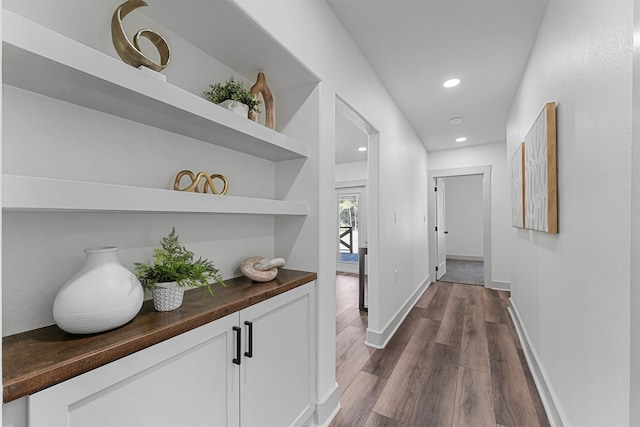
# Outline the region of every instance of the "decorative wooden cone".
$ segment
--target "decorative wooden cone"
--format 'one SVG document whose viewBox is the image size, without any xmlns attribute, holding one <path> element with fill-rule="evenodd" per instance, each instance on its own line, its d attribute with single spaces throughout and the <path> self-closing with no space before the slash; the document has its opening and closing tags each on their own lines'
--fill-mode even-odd
<svg viewBox="0 0 640 427">
<path fill-rule="evenodd" d="M 265 106 L 265 126 L 275 130 L 275 113 L 273 97 L 267 84 L 265 76 L 263 72 L 259 72 L 258 74 L 256 83 L 250 89 L 251 93 L 257 98 L 258 94 L 262 94 Z M 250 111 L 249 116 L 250 120 L 258 121 L 257 113 Z"/>
</svg>

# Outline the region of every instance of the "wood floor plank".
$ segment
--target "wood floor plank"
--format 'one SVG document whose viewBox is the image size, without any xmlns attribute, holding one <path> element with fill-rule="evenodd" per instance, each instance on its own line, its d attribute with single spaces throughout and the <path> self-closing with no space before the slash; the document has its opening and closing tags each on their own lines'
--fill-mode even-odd
<svg viewBox="0 0 640 427">
<path fill-rule="evenodd" d="M 354 379 L 376 350 L 366 346 L 363 341 L 359 343 L 354 343 L 348 350 L 343 352 L 336 360 L 336 380 L 339 386 L 341 393 L 344 393 Z"/>
<path fill-rule="evenodd" d="M 457 427 L 480 426 L 492 426 L 496 424 L 492 392 L 492 379 L 489 373 L 463 367 L 459 367 L 458 372 L 455 407 L 452 426 Z"/>
<path fill-rule="evenodd" d="M 365 372 L 359 372 L 353 382 L 345 392 L 341 396 L 341 400 L 342 408 L 330 425 L 331 427 L 354 426 L 364 425 L 369 417 L 376 402 L 385 385 L 386 380 Z"/>
<path fill-rule="evenodd" d="M 342 357 L 354 344 L 364 342 L 365 338 L 365 333 L 360 329 L 356 327 L 352 326 L 348 326 L 336 336 L 336 360 L 340 360 Z"/>
<path fill-rule="evenodd" d="M 518 354 L 525 376 L 529 390 L 531 394 L 536 412 L 538 416 L 539 424 L 542 427 L 550 427 L 550 423 L 549 421 L 534 380 L 530 370 L 523 350 L 518 348 Z"/>
<path fill-rule="evenodd" d="M 361 370 L 378 376 L 384 378 L 388 378 L 414 332 L 419 319 L 423 317 L 425 309 L 417 308 L 413 308 L 409 313 L 394 335 L 383 350 L 375 350 L 365 365 Z"/>
<path fill-rule="evenodd" d="M 349 324 L 352 326 L 358 327 L 359 328 L 366 332 L 366 330 L 368 326 L 368 313 L 365 311 L 359 311 L 358 309 L 358 315 L 356 319 L 352 322 Z"/>
<path fill-rule="evenodd" d="M 441 324 L 436 340 L 438 343 L 456 346 L 460 346 L 462 338 L 463 329 L 464 325 L 466 298 L 450 296 Z"/>
<path fill-rule="evenodd" d="M 497 293 L 500 299 L 504 299 L 508 300 L 510 297 L 510 293 L 509 291 L 501 290 L 496 290 Z"/>
<path fill-rule="evenodd" d="M 438 287 L 437 282 L 431 282 L 423 294 L 418 300 L 414 306 L 422 308 L 427 308 L 432 299 L 435 294 Z"/>
<path fill-rule="evenodd" d="M 450 298 L 461 298 L 466 299 L 468 295 L 470 292 L 470 286 L 468 285 L 461 284 L 457 283 L 453 283 L 451 289 Z"/>
<path fill-rule="evenodd" d="M 396 421 L 397 420 L 390 419 L 373 411 L 365 423 L 364 427 L 405 427 L 407 426 Z"/>
<path fill-rule="evenodd" d="M 436 343 L 432 352 L 431 362 L 425 371 L 423 385 L 415 404 L 412 419 L 409 425 L 423 427 L 452 425 L 457 379 L 458 360 L 459 350 L 451 346 Z"/>
<path fill-rule="evenodd" d="M 485 319 L 487 322 L 502 323 L 506 323 L 507 321 L 508 314 L 505 309 L 505 308 L 496 291 L 484 287 L 483 292 L 483 296 L 485 308 Z"/>
<path fill-rule="evenodd" d="M 418 321 L 414 332 L 406 346 L 404 352 L 418 356 L 419 367 L 426 368 L 427 364 L 431 357 L 431 353 L 437 337 L 441 322 L 426 318 L 421 318 Z"/>
<path fill-rule="evenodd" d="M 354 305 L 344 311 L 336 316 L 336 334 L 340 333 L 346 326 L 353 325 L 362 324 L 362 315 L 357 306 L 358 305 Z M 366 330 L 366 321 L 364 327 Z"/>
<path fill-rule="evenodd" d="M 468 300 L 469 302 L 465 308 L 460 354 L 460 365 L 477 370 L 488 373 L 490 372 L 489 354 L 486 327 L 484 308 L 482 297 L 482 292 L 472 294 Z M 480 298 L 477 298 L 479 294 Z"/>
<path fill-rule="evenodd" d="M 444 314 L 452 288 L 452 284 L 441 282 L 437 282 L 438 286 L 433 297 L 431 301 L 427 307 L 425 313 L 425 317 L 440 321 L 443 319 Z"/>
<path fill-rule="evenodd" d="M 404 424 L 410 423 L 414 405 L 423 382 L 425 369 L 430 361 L 440 323 L 431 319 L 421 318 L 417 321 L 415 329 L 401 356 L 388 379 L 382 394 L 373 411 Z"/>
<path fill-rule="evenodd" d="M 467 286 L 467 304 L 472 306 L 479 305 L 484 305 L 483 297 L 484 289 L 482 286 Z"/>
<path fill-rule="evenodd" d="M 384 389 L 373 410 L 378 413 L 401 423 L 406 424 L 410 422 L 418 395 L 423 386 L 425 371 L 419 365 L 419 355 L 412 354 L 404 352 L 401 356 L 386 383 Z"/>
<path fill-rule="evenodd" d="M 538 416 L 533 401 L 512 336 L 506 324 L 487 322 L 487 334 L 489 345 L 491 371 L 493 386 L 494 405 L 497 423 L 509 426 L 513 425 L 525 427 L 539 425 Z"/>
<path fill-rule="evenodd" d="M 522 347 L 517 331 L 513 322 L 513 320 L 509 314 L 508 312 L 506 318 L 506 323 L 508 326 L 512 336 L 517 349 L 522 349 Z"/>
</svg>

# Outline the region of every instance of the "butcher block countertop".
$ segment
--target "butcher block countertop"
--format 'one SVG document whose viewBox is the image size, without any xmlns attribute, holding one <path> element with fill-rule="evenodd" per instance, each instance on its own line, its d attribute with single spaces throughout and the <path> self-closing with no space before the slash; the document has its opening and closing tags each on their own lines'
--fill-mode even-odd
<svg viewBox="0 0 640 427">
<path fill-rule="evenodd" d="M 184 301 L 179 309 L 168 312 L 156 312 L 151 301 L 145 301 L 139 314 L 127 324 L 110 331 L 88 335 L 75 335 L 64 332 L 55 325 L 9 336 L 3 338 L 3 399 L 5 403 L 36 392 L 81 374 L 238 311 L 317 279 L 317 273 L 282 269 L 274 281 L 258 283 L 244 277 L 226 280 L 227 289 L 214 284 L 215 299 L 206 293 L 203 300 L 201 291 L 196 289 L 185 292 Z"/>
</svg>

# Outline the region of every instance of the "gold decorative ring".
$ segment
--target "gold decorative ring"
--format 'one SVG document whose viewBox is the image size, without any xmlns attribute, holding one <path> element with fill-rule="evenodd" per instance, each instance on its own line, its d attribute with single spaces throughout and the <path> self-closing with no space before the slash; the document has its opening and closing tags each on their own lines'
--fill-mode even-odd
<svg viewBox="0 0 640 427">
<path fill-rule="evenodd" d="M 156 71 L 161 71 L 168 65 L 170 58 L 170 50 L 166 41 L 158 34 L 150 29 L 144 29 L 140 30 L 136 33 L 132 44 L 127 37 L 122 24 L 122 19 L 138 7 L 147 6 L 146 2 L 142 0 L 128 0 L 117 8 L 113 14 L 111 23 L 112 39 L 115 49 L 124 62 L 134 67 L 138 67 L 142 65 Z M 160 62 L 159 64 L 150 59 L 141 52 L 138 41 L 140 37 L 146 37 L 156 48 L 160 56 Z"/>
<path fill-rule="evenodd" d="M 206 193 L 210 190 L 212 194 L 219 195 L 225 195 L 228 190 L 228 181 L 222 174 L 215 174 L 209 175 L 203 172 L 201 172 L 196 175 L 192 172 L 188 170 L 182 170 L 177 175 L 174 181 L 174 190 L 178 191 L 191 192 Z M 180 189 L 180 182 L 184 176 L 188 176 L 192 180 L 191 184 L 184 188 Z M 223 187 L 219 192 L 213 181 L 216 179 L 222 181 Z M 200 189 L 200 183 L 204 181 L 202 192 Z"/>
</svg>

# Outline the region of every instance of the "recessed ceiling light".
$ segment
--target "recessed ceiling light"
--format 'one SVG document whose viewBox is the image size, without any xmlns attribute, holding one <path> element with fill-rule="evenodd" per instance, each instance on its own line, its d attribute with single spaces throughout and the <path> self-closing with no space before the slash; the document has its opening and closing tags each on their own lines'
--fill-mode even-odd
<svg viewBox="0 0 640 427">
<path fill-rule="evenodd" d="M 464 142 L 468 139 L 465 137 L 460 137 L 456 139 L 456 142 Z"/>
<path fill-rule="evenodd" d="M 367 151 L 367 147 L 366 147 L 362 146 L 364 147 L 360 147 L 359 146 L 358 151 L 363 152 Z"/>
<path fill-rule="evenodd" d="M 462 123 L 463 119 L 462 117 L 457 116 L 455 117 L 450 118 L 450 123 L 453 124 L 458 124 Z"/>
<path fill-rule="evenodd" d="M 446 88 L 451 88 L 456 86 L 460 84 L 460 79 L 454 78 L 452 79 L 450 79 L 444 82 L 443 85 Z"/>
</svg>

